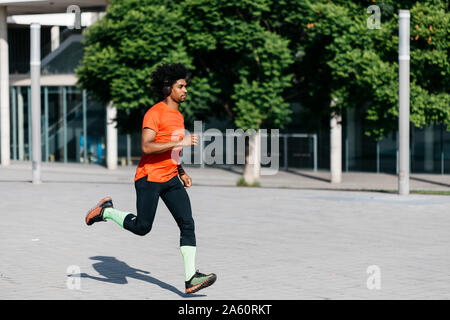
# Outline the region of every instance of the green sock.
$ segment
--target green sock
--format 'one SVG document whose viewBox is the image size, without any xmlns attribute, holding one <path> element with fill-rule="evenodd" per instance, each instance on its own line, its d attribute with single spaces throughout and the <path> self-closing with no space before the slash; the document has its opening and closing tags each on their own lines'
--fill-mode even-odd
<svg viewBox="0 0 450 320">
<path fill-rule="evenodd" d="M 194 246 L 181 246 L 180 249 L 183 257 L 186 281 L 190 280 L 193 275 L 194 275 L 196 271 L 195 266 L 195 261 L 196 247 Z"/>
<path fill-rule="evenodd" d="M 129 214 L 131 213 L 127 212 L 123 212 L 113 208 L 105 208 L 103 212 L 103 218 L 106 219 L 110 219 L 112 220 L 122 227 L 123 227 L 123 224 L 125 217 Z"/>
</svg>

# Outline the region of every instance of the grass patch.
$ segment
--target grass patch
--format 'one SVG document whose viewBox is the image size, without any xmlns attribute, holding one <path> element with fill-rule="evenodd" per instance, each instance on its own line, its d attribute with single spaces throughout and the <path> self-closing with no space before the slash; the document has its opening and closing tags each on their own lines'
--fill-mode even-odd
<svg viewBox="0 0 450 320">
<path fill-rule="evenodd" d="M 450 191 L 446 191 L 430 190 L 411 190 L 410 193 L 419 194 L 439 195 L 450 195 Z"/>
<path fill-rule="evenodd" d="M 429 190 L 428 190 L 410 190 L 410 194 L 415 194 L 434 195 L 450 195 L 450 191 Z M 398 190 L 381 190 L 375 189 L 373 190 L 361 190 L 364 191 L 377 192 L 382 193 L 397 194 L 398 192 Z M 354 190 L 357 191 L 359 190 Z"/>
<path fill-rule="evenodd" d="M 248 184 L 242 176 L 237 182 L 237 186 L 244 187 L 260 187 L 260 183 L 257 181 L 256 181 L 252 184 Z"/>
</svg>

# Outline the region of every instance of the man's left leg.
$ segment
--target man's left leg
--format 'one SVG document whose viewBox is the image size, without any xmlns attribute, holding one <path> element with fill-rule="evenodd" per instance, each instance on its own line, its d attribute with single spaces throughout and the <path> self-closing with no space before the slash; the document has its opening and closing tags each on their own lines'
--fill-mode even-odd
<svg viewBox="0 0 450 320">
<path fill-rule="evenodd" d="M 184 262 L 186 285 L 186 293 L 192 293 L 211 285 L 216 281 L 216 274 L 211 274 L 207 275 L 199 273 L 196 269 L 195 262 L 196 247 L 195 228 L 191 207 L 190 200 L 187 193 L 178 177 L 175 177 L 169 181 L 170 184 L 167 189 L 162 191 L 160 196 L 173 216 L 180 230 L 180 248 Z"/>
</svg>

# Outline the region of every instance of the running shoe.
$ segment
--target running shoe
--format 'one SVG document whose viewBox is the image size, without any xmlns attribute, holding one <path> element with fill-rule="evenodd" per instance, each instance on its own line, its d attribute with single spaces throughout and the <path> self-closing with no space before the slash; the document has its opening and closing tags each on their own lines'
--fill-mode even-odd
<svg viewBox="0 0 450 320">
<path fill-rule="evenodd" d="M 186 291 L 185 292 L 186 294 L 190 294 L 198 291 L 202 289 L 210 286 L 216 281 L 217 277 L 214 273 L 207 275 L 201 273 L 197 270 L 190 280 L 185 282 Z"/>
<path fill-rule="evenodd" d="M 112 200 L 110 197 L 106 197 L 101 200 L 100 201 L 97 205 L 88 212 L 85 219 L 87 225 L 91 225 L 96 222 L 102 221 L 106 221 L 107 220 L 103 218 L 103 212 L 105 208 L 112 208 L 113 206 Z"/>
</svg>

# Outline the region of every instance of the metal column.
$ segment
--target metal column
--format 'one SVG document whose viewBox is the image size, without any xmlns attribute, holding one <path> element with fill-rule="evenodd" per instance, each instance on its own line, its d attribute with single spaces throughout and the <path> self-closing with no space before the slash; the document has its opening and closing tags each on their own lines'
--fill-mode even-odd
<svg viewBox="0 0 450 320">
<path fill-rule="evenodd" d="M 13 140 L 12 138 L 13 146 L 13 160 L 17 160 L 17 109 L 16 92 L 17 88 L 12 86 L 11 90 L 12 110 L 12 132 Z"/>
<path fill-rule="evenodd" d="M 48 106 L 49 108 L 48 101 L 48 86 L 44 87 L 44 129 L 45 149 L 45 162 L 49 162 L 49 127 L 49 113 Z"/>
<path fill-rule="evenodd" d="M 348 161 L 349 163 L 349 151 L 348 153 L 349 146 L 348 139 L 346 136 L 345 141 L 345 171 L 348 172 L 349 166 Z"/>
<path fill-rule="evenodd" d="M 27 87 L 27 106 L 28 132 L 28 160 L 31 161 L 32 157 L 32 127 L 31 102 L 31 88 L 29 87 Z"/>
<path fill-rule="evenodd" d="M 315 171 L 316 172 L 318 168 L 318 147 L 317 138 L 317 134 L 314 134 L 313 137 L 313 144 L 314 160 L 314 164 L 313 171 Z"/>
<path fill-rule="evenodd" d="M 202 123 L 202 130 L 200 134 L 199 134 L 200 158 L 200 167 L 203 168 L 205 167 L 205 163 L 204 159 L 205 157 L 204 153 L 205 145 L 205 134 L 204 136 L 205 129 L 205 125 L 206 124 Z"/>
<path fill-rule="evenodd" d="M 398 186 L 398 191 L 400 195 L 409 195 L 409 189 L 410 157 L 409 134 L 410 129 L 409 126 L 410 108 L 409 104 L 410 94 L 410 81 L 409 77 L 410 69 L 410 14 L 409 10 L 400 10 L 399 13 L 399 121 L 399 163 Z"/>
<path fill-rule="evenodd" d="M 288 169 L 288 154 L 287 150 L 288 146 L 287 141 L 287 134 L 284 134 L 283 137 L 283 148 L 284 166 L 284 170 L 287 171 Z"/>
<path fill-rule="evenodd" d="M 441 163 L 441 174 L 443 175 L 445 171 L 444 165 L 445 161 L 444 147 L 443 126 L 441 123 L 440 130 L 440 139 Z"/>
<path fill-rule="evenodd" d="M 129 134 L 126 135 L 127 151 L 126 155 L 127 159 L 127 164 L 129 167 L 132 163 L 131 162 L 131 135 Z"/>
<path fill-rule="evenodd" d="M 67 161 L 67 88 L 65 87 L 64 86 L 62 91 L 63 97 L 63 162 L 66 163 Z"/>
<path fill-rule="evenodd" d="M 25 150 L 24 145 L 24 101 L 22 91 L 22 87 L 17 87 L 17 119 L 18 125 L 17 123 L 18 135 L 18 159 L 23 161 L 24 159 Z"/>
<path fill-rule="evenodd" d="M 87 163 L 87 137 L 87 93 L 85 89 L 83 89 L 82 94 L 82 98 L 83 118 L 83 138 L 84 144 L 83 153 L 84 163 Z"/>
<path fill-rule="evenodd" d="M 377 169 L 376 169 L 377 171 L 375 172 L 379 173 L 380 171 L 380 143 L 377 139 L 376 150 L 376 165 Z"/>
<path fill-rule="evenodd" d="M 31 50 L 30 55 L 31 91 L 32 131 L 32 180 L 33 184 L 37 184 L 41 183 L 41 163 L 42 157 L 41 152 L 41 107 L 40 72 L 41 63 L 40 50 L 40 35 L 41 27 L 39 23 L 32 23 L 30 26 L 30 46 Z"/>
</svg>

